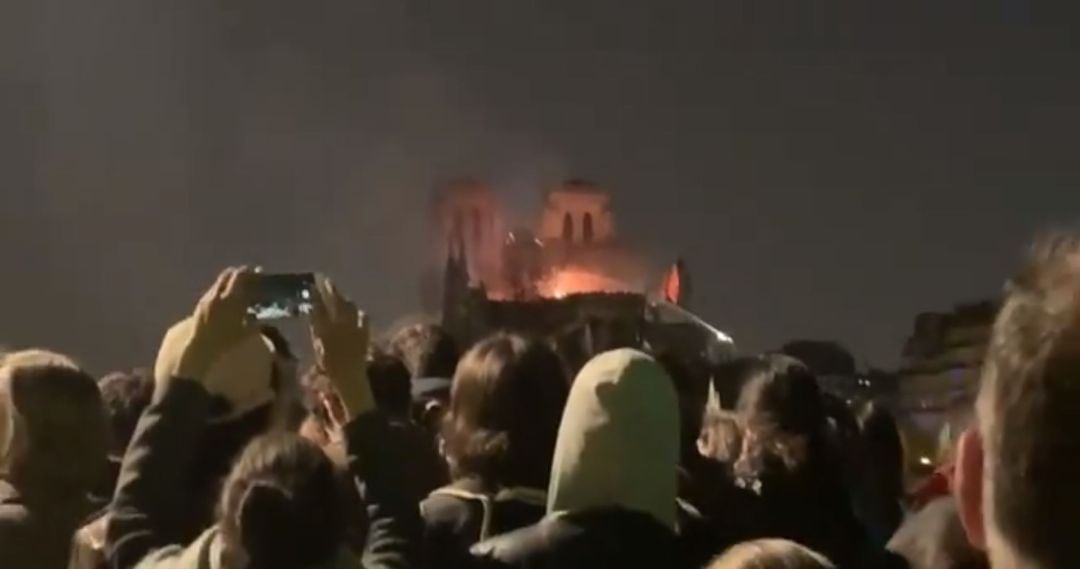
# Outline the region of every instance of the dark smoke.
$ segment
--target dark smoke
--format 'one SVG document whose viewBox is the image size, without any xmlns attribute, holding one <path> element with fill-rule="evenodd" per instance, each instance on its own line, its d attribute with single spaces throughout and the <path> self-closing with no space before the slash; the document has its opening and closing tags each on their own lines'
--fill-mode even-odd
<svg viewBox="0 0 1080 569">
<path fill-rule="evenodd" d="M 410 25 L 398 8 L 375 9 L 362 3 L 259 1 L 142 2 L 133 0 L 7 0 L 0 9 L 3 72 L 0 76 L 0 179 L 4 202 L 0 235 L 6 267 L 0 299 L 0 340 L 15 345 L 46 345 L 75 354 L 95 369 L 148 363 L 165 326 L 184 313 L 220 266 L 235 263 L 261 264 L 268 270 L 321 270 L 334 277 L 383 323 L 416 307 L 418 292 L 417 276 L 427 258 L 427 196 L 437 181 L 463 172 L 497 176 L 526 187 L 562 175 L 557 158 L 526 137 L 491 121 L 465 86 L 440 72 L 427 56 L 409 48 Z"/>
</svg>

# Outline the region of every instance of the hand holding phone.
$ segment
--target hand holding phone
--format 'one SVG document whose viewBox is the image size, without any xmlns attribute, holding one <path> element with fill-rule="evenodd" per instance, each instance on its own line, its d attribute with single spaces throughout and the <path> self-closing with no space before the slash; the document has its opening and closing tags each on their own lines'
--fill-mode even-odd
<svg viewBox="0 0 1080 569">
<path fill-rule="evenodd" d="M 311 330 L 317 365 L 328 376 L 341 399 L 347 421 L 374 408 L 374 401 L 367 378 L 367 357 L 370 333 L 366 319 L 353 303 L 339 293 L 328 279 L 321 277 L 317 285 L 311 322 Z"/>
</svg>

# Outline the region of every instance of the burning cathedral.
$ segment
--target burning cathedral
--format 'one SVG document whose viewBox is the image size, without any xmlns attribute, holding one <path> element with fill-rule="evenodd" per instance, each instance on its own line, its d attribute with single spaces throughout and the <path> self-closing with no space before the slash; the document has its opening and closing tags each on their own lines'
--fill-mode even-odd
<svg viewBox="0 0 1080 569">
<path fill-rule="evenodd" d="M 510 330 L 569 341 L 589 353 L 616 347 L 649 345 L 653 349 L 689 350 L 713 359 L 725 359 L 732 351 L 731 339 L 687 310 L 690 284 L 686 265 L 678 259 L 664 272 L 651 271 L 643 256 L 618 237 L 611 193 L 593 183 L 576 178 L 545 191 L 542 209 L 533 220 L 513 226 L 489 185 L 465 178 L 447 184 L 436 192 L 431 206 L 432 224 L 433 277 L 441 270 L 441 278 L 429 278 L 424 301 L 430 308 L 439 303 L 445 328 L 467 344 L 495 330 Z"/>
</svg>

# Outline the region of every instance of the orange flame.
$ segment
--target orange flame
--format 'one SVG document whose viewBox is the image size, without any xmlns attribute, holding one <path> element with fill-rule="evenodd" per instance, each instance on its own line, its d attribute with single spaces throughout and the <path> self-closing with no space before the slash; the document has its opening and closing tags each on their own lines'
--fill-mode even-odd
<svg viewBox="0 0 1080 569">
<path fill-rule="evenodd" d="M 579 268 L 565 268 L 555 272 L 541 281 L 538 285 L 538 291 L 541 296 L 552 298 L 562 298 L 575 294 L 605 292 L 611 293 L 626 292 L 632 292 L 630 287 L 624 283 L 606 275 Z"/>
</svg>

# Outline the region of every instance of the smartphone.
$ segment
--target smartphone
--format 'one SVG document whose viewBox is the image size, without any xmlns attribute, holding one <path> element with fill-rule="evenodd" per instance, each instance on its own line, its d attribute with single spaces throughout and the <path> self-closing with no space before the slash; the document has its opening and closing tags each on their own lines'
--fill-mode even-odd
<svg viewBox="0 0 1080 569">
<path fill-rule="evenodd" d="M 247 312 L 258 321 L 265 321 L 300 317 L 309 315 L 312 311 L 314 295 L 317 294 L 314 273 L 296 273 L 294 274 L 258 274 L 255 280 L 251 303 Z"/>
</svg>

